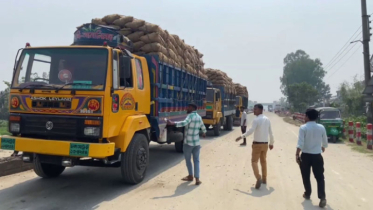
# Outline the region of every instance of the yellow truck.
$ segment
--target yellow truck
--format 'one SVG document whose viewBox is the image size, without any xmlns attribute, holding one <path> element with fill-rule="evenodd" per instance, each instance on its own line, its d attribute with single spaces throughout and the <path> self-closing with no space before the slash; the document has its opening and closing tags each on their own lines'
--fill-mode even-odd
<svg viewBox="0 0 373 210">
<path fill-rule="evenodd" d="M 224 130 L 231 131 L 233 128 L 233 119 L 235 112 L 235 95 L 226 91 L 224 86 L 213 85 L 209 83 L 209 87 L 207 88 L 206 105 L 206 115 L 203 119 L 204 124 L 208 130 L 213 129 L 214 135 L 219 137 L 221 129 L 223 125 Z"/>
<path fill-rule="evenodd" d="M 243 95 L 240 95 L 236 96 L 236 102 L 235 106 L 236 108 L 236 112 L 234 118 L 234 126 L 240 126 L 241 122 L 241 118 L 242 114 L 241 109 L 243 106 L 247 111 L 248 107 L 248 97 Z"/>
<path fill-rule="evenodd" d="M 182 120 L 187 116 L 186 109 L 188 102 L 193 101 L 198 105 L 198 113 L 202 116 L 206 116 L 205 103 L 207 80 L 160 61 L 157 55 L 138 56 L 130 53 L 131 42 L 112 28 L 90 24 L 85 24 L 75 32 L 74 42 L 71 46 L 53 47 L 31 47 L 29 43 L 19 51 L 19 58 L 15 64 L 10 93 L 10 103 L 9 130 L 12 135 L 0 136 L 0 149 L 23 151 L 23 162 L 32 162 L 37 175 L 44 178 L 58 177 L 68 167 L 77 165 L 84 166 L 115 167 L 120 168 L 123 180 L 131 184 L 137 184 L 144 179 L 149 161 L 149 143 L 153 141 L 161 144 L 174 143 L 177 151 L 182 153 L 183 141 L 183 129 L 168 129 L 166 120 Z"/>
</svg>

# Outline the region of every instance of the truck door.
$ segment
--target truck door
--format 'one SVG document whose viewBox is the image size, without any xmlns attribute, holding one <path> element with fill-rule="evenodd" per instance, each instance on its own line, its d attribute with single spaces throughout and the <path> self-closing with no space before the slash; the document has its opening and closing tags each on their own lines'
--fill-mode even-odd
<svg viewBox="0 0 373 210">
<path fill-rule="evenodd" d="M 116 136 L 121 128 L 125 119 L 129 116 L 149 113 L 150 109 L 150 90 L 148 81 L 150 76 L 142 71 L 148 67 L 144 66 L 141 58 L 131 58 L 122 54 L 120 50 L 113 49 L 112 54 L 112 88 L 111 92 L 112 96 L 110 97 L 111 101 L 110 120 L 108 130 L 109 128 L 109 137 Z M 149 99 L 147 103 L 146 102 L 147 94 Z M 148 105 L 148 110 L 145 106 Z"/>
</svg>

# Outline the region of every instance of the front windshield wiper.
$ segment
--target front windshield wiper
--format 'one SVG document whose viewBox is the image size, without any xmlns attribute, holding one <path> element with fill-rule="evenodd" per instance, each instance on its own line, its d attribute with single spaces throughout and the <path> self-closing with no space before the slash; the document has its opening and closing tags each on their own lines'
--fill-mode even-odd
<svg viewBox="0 0 373 210">
<path fill-rule="evenodd" d="M 67 86 L 72 85 L 72 86 L 75 85 L 83 85 L 96 86 L 100 84 L 94 84 L 80 83 L 67 83 L 62 86 L 58 88 L 56 88 L 55 92 L 57 93 L 62 89 Z"/>
<path fill-rule="evenodd" d="M 35 88 L 42 87 L 55 87 L 48 84 L 29 84 L 19 89 L 19 92 L 21 92 L 25 89 L 29 87 L 31 87 L 35 87 L 33 88 L 32 89 L 30 88 L 30 93 L 31 92 L 35 92 L 34 91 L 33 89 Z"/>
</svg>

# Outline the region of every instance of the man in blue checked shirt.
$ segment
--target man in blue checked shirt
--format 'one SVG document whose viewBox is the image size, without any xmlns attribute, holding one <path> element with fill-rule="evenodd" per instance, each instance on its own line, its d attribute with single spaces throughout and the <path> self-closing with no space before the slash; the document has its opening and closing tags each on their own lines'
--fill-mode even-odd
<svg viewBox="0 0 373 210">
<path fill-rule="evenodd" d="M 207 132 L 201 117 L 196 111 L 197 109 L 197 105 L 193 103 L 189 103 L 187 109 L 188 115 L 184 121 L 174 122 L 168 121 L 168 125 L 174 125 L 177 127 L 185 127 L 184 132 L 184 141 L 183 150 L 184 154 L 189 175 L 181 179 L 184 181 L 193 181 L 193 169 L 191 161 L 192 154 L 193 155 L 194 169 L 194 176 L 196 180 L 196 185 L 200 185 L 202 183 L 200 180 L 200 163 L 199 158 L 201 145 L 200 147 L 200 136 L 199 138 L 200 129 L 202 129 L 203 135 L 201 136 L 205 137 Z"/>
</svg>

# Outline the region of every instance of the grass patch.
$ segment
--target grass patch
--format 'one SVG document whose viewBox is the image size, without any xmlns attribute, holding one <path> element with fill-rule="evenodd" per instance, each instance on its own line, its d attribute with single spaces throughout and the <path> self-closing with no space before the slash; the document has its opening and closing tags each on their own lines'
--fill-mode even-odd
<svg viewBox="0 0 373 210">
<path fill-rule="evenodd" d="M 7 121 L 0 121 L 0 135 L 8 135 L 11 133 L 8 133 L 8 125 Z"/>
<path fill-rule="evenodd" d="M 303 125 L 303 123 L 296 120 L 293 120 L 292 117 L 283 117 L 283 120 L 287 123 L 294 125 L 299 126 Z"/>
<path fill-rule="evenodd" d="M 362 145 L 357 145 L 356 141 L 355 143 L 353 143 L 349 142 L 349 140 L 345 138 L 345 139 L 342 140 L 347 144 L 345 145 L 348 145 L 353 150 L 361 153 L 368 154 L 373 157 L 373 150 L 371 150 L 367 149 L 367 144 L 366 140 L 362 140 Z"/>
</svg>

